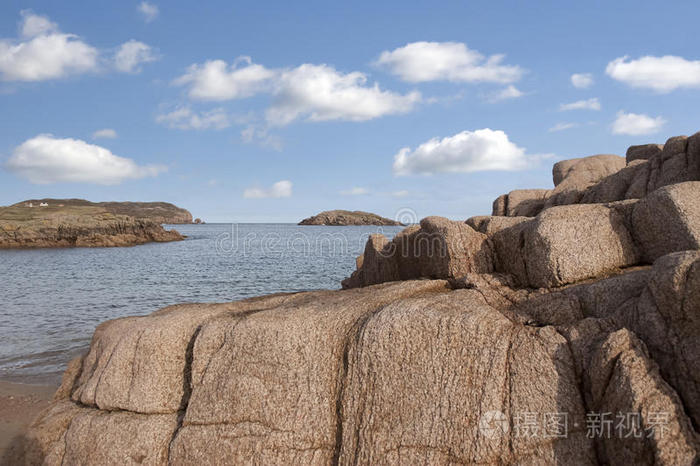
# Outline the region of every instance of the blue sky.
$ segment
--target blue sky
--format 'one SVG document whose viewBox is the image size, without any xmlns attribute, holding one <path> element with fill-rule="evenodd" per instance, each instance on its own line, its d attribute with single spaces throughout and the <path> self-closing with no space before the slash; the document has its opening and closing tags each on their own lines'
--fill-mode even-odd
<svg viewBox="0 0 700 466">
<path fill-rule="evenodd" d="M 700 15 L 698 2 L 580 2 L 563 7 L 560 2 L 346 2 L 340 6 L 321 2 L 145 2 L 4 2 L 0 14 L 0 205 L 38 197 L 79 197 L 94 200 L 165 200 L 182 206 L 207 221 L 293 222 L 322 210 L 339 208 L 368 210 L 391 217 L 403 209 L 413 209 L 418 217 L 441 215 L 456 219 L 490 213 L 492 199 L 515 188 L 551 187 L 551 164 L 557 160 L 600 153 L 624 154 L 627 146 L 700 131 L 700 37 L 689 19 Z"/>
</svg>

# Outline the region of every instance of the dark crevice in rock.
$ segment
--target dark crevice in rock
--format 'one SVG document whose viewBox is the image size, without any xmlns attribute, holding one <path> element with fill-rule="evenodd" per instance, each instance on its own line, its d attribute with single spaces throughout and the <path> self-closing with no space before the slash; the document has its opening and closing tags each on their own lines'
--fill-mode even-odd
<svg viewBox="0 0 700 466">
<path fill-rule="evenodd" d="M 572 362 L 578 390 L 585 413 L 596 413 L 597 406 L 593 406 L 593 398 L 590 389 L 586 387 L 585 373 L 589 369 L 583 366 L 583 361 L 579 361 L 579 364 L 576 363 L 577 359 L 573 347 L 572 343 L 566 334 L 555 328 L 558 334 L 566 341 L 566 345 Z M 599 465 L 605 465 L 610 464 L 608 460 L 603 447 L 600 443 L 600 439 L 594 439 L 593 443 L 596 460 Z M 593 347 L 597 346 L 604 340 L 598 337 L 598 342 L 591 346 Z M 612 370 L 606 382 L 606 388 L 612 377 Z"/>
<path fill-rule="evenodd" d="M 183 372 L 183 393 L 178 412 L 176 428 L 174 430 L 168 446 L 168 461 L 169 463 L 171 449 L 173 441 L 175 440 L 183 424 L 184 419 L 191 395 L 192 387 L 192 364 L 194 353 L 194 346 L 197 338 L 201 330 L 202 326 L 200 324 L 195 330 L 187 346 L 185 356 L 185 364 Z"/>
</svg>

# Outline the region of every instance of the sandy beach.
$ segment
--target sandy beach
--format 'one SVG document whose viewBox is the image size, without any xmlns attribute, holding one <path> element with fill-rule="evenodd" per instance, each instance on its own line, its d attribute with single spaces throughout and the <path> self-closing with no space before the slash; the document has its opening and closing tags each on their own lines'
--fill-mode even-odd
<svg viewBox="0 0 700 466">
<path fill-rule="evenodd" d="M 48 404 L 58 386 L 51 386 L 33 385 L 0 381 L 0 463 L 4 463 L 2 459 L 15 438 L 19 435 Z"/>
</svg>

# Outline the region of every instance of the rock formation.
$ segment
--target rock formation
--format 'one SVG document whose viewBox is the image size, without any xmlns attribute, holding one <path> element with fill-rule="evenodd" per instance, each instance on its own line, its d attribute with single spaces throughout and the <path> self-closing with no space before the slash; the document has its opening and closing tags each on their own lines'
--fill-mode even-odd
<svg viewBox="0 0 700 466">
<path fill-rule="evenodd" d="M 678 140 L 611 173 L 609 155 L 587 162 L 562 163 L 554 170 L 557 188 L 574 176 L 567 189 L 549 196 L 537 216 L 482 216 L 459 222 L 430 216 L 390 240 L 380 235 L 371 236 L 352 276 L 343 282 L 344 290 L 274 295 L 230 303 L 171 306 L 144 317 L 129 317 L 106 322 L 96 329 L 89 351 L 70 364 L 52 405 L 39 417 L 5 460 L 14 464 L 108 464 L 112 463 L 195 464 L 698 464 L 700 456 L 700 182 L 696 136 L 681 145 Z M 624 197 L 582 204 L 585 195 L 612 178 L 625 185 Z M 639 197 L 626 197 L 632 182 Z"/>
<path fill-rule="evenodd" d="M 105 211 L 117 215 L 122 215 L 131 217 L 136 219 L 147 220 L 161 224 L 188 224 L 193 223 L 192 214 L 187 210 L 165 202 L 100 202 L 96 203 L 81 199 L 35 199 L 23 201 L 10 207 L 23 207 L 31 203 L 35 208 L 46 203 L 51 210 L 67 210 L 74 207 L 94 207 L 101 208 Z"/>
<path fill-rule="evenodd" d="M 400 226 L 403 226 L 400 222 L 379 216 L 375 214 L 361 211 L 332 210 L 322 212 L 314 216 L 302 220 L 298 225 L 320 225 L 337 226 L 360 225 Z"/>
<path fill-rule="evenodd" d="M 39 207 L 13 206 L 0 209 L 0 248 L 42 248 L 65 247 L 104 247 L 131 246 L 151 242 L 164 242 L 182 240 L 183 236 L 174 230 L 165 230 L 160 224 L 153 221 L 112 214 L 101 207 L 90 206 L 52 207 L 50 203 L 48 207 Z"/>
</svg>

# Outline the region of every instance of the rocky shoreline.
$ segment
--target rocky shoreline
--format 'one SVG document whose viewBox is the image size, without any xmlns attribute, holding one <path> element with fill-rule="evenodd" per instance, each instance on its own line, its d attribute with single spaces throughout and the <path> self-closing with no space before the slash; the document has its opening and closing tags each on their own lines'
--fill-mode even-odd
<svg viewBox="0 0 700 466">
<path fill-rule="evenodd" d="M 184 239 L 176 230 L 167 230 L 159 223 L 149 219 L 136 218 L 107 211 L 104 207 L 82 206 L 49 205 L 45 207 L 31 203 L 32 207 L 22 204 L 0 209 L 0 249 L 56 248 L 71 247 L 119 247 L 132 246 L 152 242 L 161 242 L 178 241 Z"/>
<path fill-rule="evenodd" d="M 231 463 L 286 464 L 523 464 L 696 464 L 700 457 L 700 204 L 700 135 L 672 138 L 662 147 L 630 148 L 626 158 L 606 155 L 561 161 L 553 167 L 553 190 L 513 191 L 495 200 L 494 215 L 459 221 L 430 216 L 389 240 L 379 234 L 371 236 L 354 274 L 343 282 L 343 290 L 280 294 L 222 304 L 189 304 L 168 307 L 145 317 L 129 317 L 105 322 L 96 329 L 89 352 L 70 363 L 54 400 L 5 458 L 14 464 L 119 463 L 127 461 L 151 464 Z"/>
</svg>

